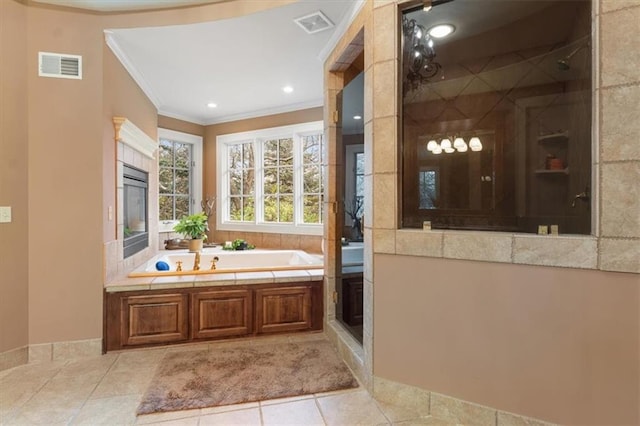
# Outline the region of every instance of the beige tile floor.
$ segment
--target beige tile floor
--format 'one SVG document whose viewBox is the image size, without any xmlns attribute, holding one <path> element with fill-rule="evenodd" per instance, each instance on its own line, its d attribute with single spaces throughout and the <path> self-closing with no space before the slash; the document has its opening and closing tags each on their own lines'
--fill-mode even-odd
<svg viewBox="0 0 640 426">
<path fill-rule="evenodd" d="M 421 416 L 416 412 L 376 401 L 363 388 L 228 406 L 136 416 L 136 409 L 154 374 L 155 370 L 166 351 L 204 349 L 214 350 L 222 345 L 255 345 L 273 342 L 273 339 L 256 339 L 247 341 L 217 342 L 207 344 L 111 353 L 98 357 L 73 361 L 33 363 L 0 372 L 0 425 L 123 425 L 146 424 L 173 425 L 341 425 L 444 425 L 449 424 L 427 416 Z M 280 337 L 289 341 L 325 337 L 317 334 L 312 337 Z"/>
</svg>

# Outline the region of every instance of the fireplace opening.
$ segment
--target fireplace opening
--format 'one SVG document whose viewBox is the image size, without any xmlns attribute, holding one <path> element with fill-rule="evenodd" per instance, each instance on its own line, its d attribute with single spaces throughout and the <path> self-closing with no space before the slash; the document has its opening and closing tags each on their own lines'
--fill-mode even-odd
<svg viewBox="0 0 640 426">
<path fill-rule="evenodd" d="M 123 168 L 123 183 L 124 188 L 123 197 L 124 203 L 123 207 L 124 231 L 124 259 L 144 249 L 149 246 L 148 221 L 148 173 L 125 164 Z"/>
</svg>

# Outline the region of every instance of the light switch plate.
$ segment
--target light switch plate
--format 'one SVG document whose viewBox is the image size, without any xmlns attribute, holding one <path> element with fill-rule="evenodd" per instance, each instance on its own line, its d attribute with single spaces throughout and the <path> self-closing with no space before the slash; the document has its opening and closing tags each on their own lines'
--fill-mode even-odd
<svg viewBox="0 0 640 426">
<path fill-rule="evenodd" d="M 10 206 L 0 206 L 0 223 L 9 223 L 12 221 L 12 217 L 11 208 Z"/>
</svg>

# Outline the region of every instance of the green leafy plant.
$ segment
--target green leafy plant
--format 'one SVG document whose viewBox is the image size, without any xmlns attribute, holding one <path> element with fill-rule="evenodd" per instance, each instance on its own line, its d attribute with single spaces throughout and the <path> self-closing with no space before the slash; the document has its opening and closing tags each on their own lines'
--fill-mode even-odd
<svg viewBox="0 0 640 426">
<path fill-rule="evenodd" d="M 223 246 L 223 250 L 229 250 L 231 251 L 236 250 L 248 250 L 253 249 L 256 247 L 247 243 L 245 240 L 241 239 L 237 239 L 232 242 L 231 246 Z"/>
<path fill-rule="evenodd" d="M 207 221 L 207 215 L 203 212 L 182 217 L 178 223 L 174 227 L 174 231 L 185 236 L 194 239 L 206 239 Z"/>
</svg>

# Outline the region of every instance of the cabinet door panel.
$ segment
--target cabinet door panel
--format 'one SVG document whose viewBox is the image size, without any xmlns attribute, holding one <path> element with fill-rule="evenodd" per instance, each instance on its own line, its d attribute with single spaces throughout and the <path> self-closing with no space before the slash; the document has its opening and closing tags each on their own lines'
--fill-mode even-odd
<svg viewBox="0 0 640 426">
<path fill-rule="evenodd" d="M 187 295 L 183 294 L 165 294 L 167 295 L 143 296 L 130 296 L 122 299 L 122 308 L 121 337 L 123 346 L 182 341 L 188 339 Z"/>
<path fill-rule="evenodd" d="M 256 290 L 256 325 L 258 333 L 278 332 L 298 330 L 302 330 L 311 328 L 311 290 L 310 286 L 298 286 L 294 287 Z"/>
<path fill-rule="evenodd" d="M 245 335 L 251 333 L 252 305 L 251 290 L 230 290 L 228 291 L 214 291 L 192 294 L 191 304 L 192 314 L 192 339 Z"/>
</svg>

